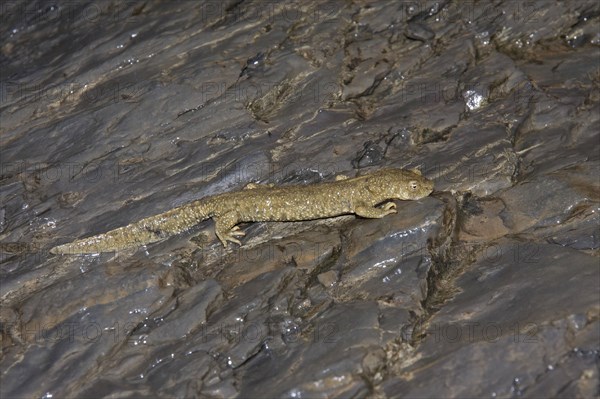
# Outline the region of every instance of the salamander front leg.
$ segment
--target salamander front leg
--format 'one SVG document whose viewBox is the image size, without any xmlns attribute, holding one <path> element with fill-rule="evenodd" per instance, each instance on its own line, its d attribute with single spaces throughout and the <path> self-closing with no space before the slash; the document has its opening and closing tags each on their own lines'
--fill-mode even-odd
<svg viewBox="0 0 600 399">
<path fill-rule="evenodd" d="M 358 215 L 365 218 L 381 218 L 389 214 L 397 213 L 395 203 L 390 201 L 380 208 L 362 204 L 355 207 L 354 212 Z"/>
</svg>

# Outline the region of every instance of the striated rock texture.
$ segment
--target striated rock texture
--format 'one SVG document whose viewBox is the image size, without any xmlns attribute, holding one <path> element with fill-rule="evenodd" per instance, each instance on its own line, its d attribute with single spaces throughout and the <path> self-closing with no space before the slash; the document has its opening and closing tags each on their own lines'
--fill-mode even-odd
<svg viewBox="0 0 600 399">
<path fill-rule="evenodd" d="M 596 2 L 300 1 L 107 2 L 12 1 L 2 5 L 0 31 L 0 173 L 0 397 L 235 397 L 409 397 L 597 397 L 600 393 L 600 251 L 600 8 Z M 351 177 L 387 168 L 418 169 L 435 184 L 435 192 L 422 199 L 395 202 L 397 213 L 378 219 L 344 216 L 313 221 L 249 223 L 239 226 L 245 231 L 244 246 L 224 248 L 215 237 L 212 221 L 144 248 L 97 255 L 57 256 L 48 253 L 54 245 L 105 232 L 208 196 L 242 189 L 250 183 L 281 186 L 333 181 L 336 174 Z"/>
</svg>

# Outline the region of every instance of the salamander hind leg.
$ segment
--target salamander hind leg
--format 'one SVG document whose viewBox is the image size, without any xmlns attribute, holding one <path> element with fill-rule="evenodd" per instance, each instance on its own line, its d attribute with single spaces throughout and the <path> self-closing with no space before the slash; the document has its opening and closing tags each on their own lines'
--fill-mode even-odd
<svg viewBox="0 0 600 399">
<path fill-rule="evenodd" d="M 242 244 L 236 237 L 244 236 L 246 234 L 240 230 L 238 226 L 236 226 L 239 221 L 238 216 L 236 212 L 229 212 L 219 216 L 214 216 L 213 218 L 215 221 L 215 233 L 225 248 L 227 245 L 227 241 L 230 241 L 242 246 Z"/>
<path fill-rule="evenodd" d="M 385 216 L 393 213 L 397 213 L 396 206 L 394 202 L 387 202 L 383 207 L 379 208 L 363 204 L 357 205 L 353 212 L 362 217 L 367 218 L 381 218 Z"/>
</svg>

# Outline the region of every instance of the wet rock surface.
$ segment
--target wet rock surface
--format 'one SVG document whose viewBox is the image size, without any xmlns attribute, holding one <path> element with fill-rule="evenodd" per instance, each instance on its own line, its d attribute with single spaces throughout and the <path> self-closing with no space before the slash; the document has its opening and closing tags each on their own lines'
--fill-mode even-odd
<svg viewBox="0 0 600 399">
<path fill-rule="evenodd" d="M 596 2 L 310 2 L 122 2 L 50 3 L 12 2 L 2 9 L 0 64 L 2 68 L 0 256 L 1 397 L 490 397 L 598 397 L 600 382 L 600 230 L 600 9 Z M 243 247 L 222 248 L 208 220 L 189 232 L 131 252 L 79 256 L 50 256 L 51 246 L 112 229 L 208 195 L 243 188 L 247 183 L 305 184 L 387 167 L 419 168 L 435 182 L 436 192 L 423 200 L 398 202 L 398 213 L 378 220 L 345 216 L 319 221 L 244 224 Z"/>
</svg>

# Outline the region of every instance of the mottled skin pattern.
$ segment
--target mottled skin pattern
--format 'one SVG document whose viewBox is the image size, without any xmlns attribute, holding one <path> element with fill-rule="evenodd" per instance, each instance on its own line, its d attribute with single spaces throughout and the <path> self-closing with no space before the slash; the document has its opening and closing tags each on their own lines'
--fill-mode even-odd
<svg viewBox="0 0 600 399">
<path fill-rule="evenodd" d="M 383 169 L 370 174 L 354 178 L 343 178 L 335 181 L 306 185 L 282 186 L 278 187 L 250 184 L 245 190 L 225 193 L 204 198 L 166 212 L 99 235 L 79 240 L 52 248 L 50 252 L 56 254 L 74 254 L 107 252 L 136 247 L 161 240 L 187 230 L 205 219 L 212 218 L 215 223 L 215 233 L 225 247 L 229 241 L 242 245 L 236 237 L 245 235 L 236 224 L 243 222 L 276 221 L 299 221 L 332 217 L 352 213 L 367 218 L 381 218 L 396 211 L 393 200 L 416 200 L 427 196 L 433 191 L 433 182 L 421 176 L 420 172 L 397 169 Z"/>
</svg>

